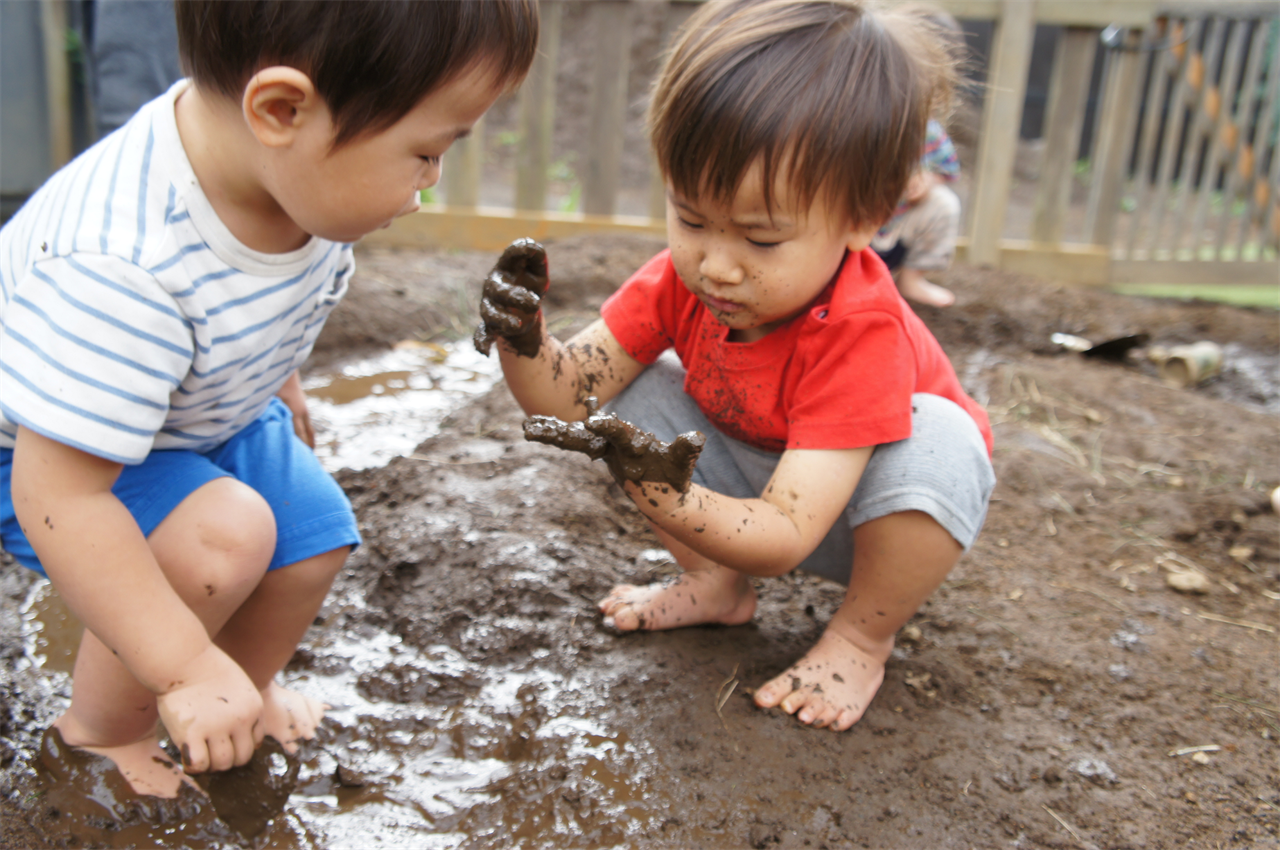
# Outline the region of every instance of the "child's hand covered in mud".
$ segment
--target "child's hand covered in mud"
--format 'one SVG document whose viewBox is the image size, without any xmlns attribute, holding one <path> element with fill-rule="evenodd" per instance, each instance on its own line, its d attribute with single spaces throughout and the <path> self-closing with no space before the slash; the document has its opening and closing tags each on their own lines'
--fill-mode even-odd
<svg viewBox="0 0 1280 850">
<path fill-rule="evenodd" d="M 682 434 L 668 444 L 612 414 L 598 413 L 598 401 L 593 396 L 586 401 L 590 414 L 584 421 L 570 423 L 551 416 L 531 416 L 523 425 L 526 439 L 555 446 L 561 449 L 585 453 L 592 459 L 603 459 L 614 478 L 621 484 L 628 481 L 668 484 L 681 493 L 687 491 L 698 457 L 707 439 L 701 432 L 693 431 Z"/>
<path fill-rule="evenodd" d="M 261 719 L 263 704 L 261 694 L 243 670 L 221 650 L 211 645 L 187 666 L 182 680 L 172 684 L 166 692 L 157 695 L 157 706 L 166 730 L 181 754 L 187 772 L 222 771 L 248 762 L 264 735 Z"/>
<path fill-rule="evenodd" d="M 542 326 L 540 304 L 549 284 L 546 256 L 543 247 L 532 239 L 521 237 L 507 247 L 484 282 L 480 305 L 481 322 L 473 337 L 475 348 L 487 356 L 496 337 L 504 337 L 520 356 L 535 357 L 540 347 Z"/>
</svg>

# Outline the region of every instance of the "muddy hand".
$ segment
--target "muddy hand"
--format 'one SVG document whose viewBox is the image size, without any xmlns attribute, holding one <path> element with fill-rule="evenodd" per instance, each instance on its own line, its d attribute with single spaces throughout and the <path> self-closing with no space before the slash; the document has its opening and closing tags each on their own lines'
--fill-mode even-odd
<svg viewBox="0 0 1280 850">
<path fill-rule="evenodd" d="M 592 414 L 582 422 L 567 423 L 554 417 L 536 416 L 526 420 L 524 427 L 526 439 L 557 446 L 562 449 L 583 452 L 593 459 L 603 459 L 618 483 L 644 481 L 670 485 L 680 492 L 687 490 L 698 457 L 705 443 L 705 436 L 699 432 L 688 432 L 667 443 L 611 414 L 596 413 L 595 398 L 590 398 L 587 405 Z"/>
<path fill-rule="evenodd" d="M 484 282 L 480 305 L 481 323 L 476 330 L 473 338 L 476 350 L 487 356 L 496 337 L 505 337 L 519 356 L 535 357 L 540 347 L 542 325 L 540 309 L 541 298 L 548 288 L 548 272 L 545 251 L 539 243 L 529 238 L 522 238 L 510 243 Z"/>
</svg>

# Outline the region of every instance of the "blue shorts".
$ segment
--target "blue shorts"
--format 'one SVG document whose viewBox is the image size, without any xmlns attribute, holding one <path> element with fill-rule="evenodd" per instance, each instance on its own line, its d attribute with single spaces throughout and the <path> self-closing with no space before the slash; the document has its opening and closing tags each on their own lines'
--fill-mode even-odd
<svg viewBox="0 0 1280 850">
<path fill-rule="evenodd" d="M 354 512 L 344 492 L 306 444 L 294 432 L 291 412 L 280 399 L 274 397 L 265 412 L 255 421 L 215 449 L 204 453 L 181 450 L 155 450 L 139 465 L 125 465 L 113 489 L 147 537 L 187 496 L 216 478 L 230 476 L 252 488 L 264 498 L 273 511 L 277 532 L 276 548 L 269 569 L 276 569 L 346 546 L 357 547 L 361 541 Z M 44 576 L 44 570 L 15 518 L 11 493 L 12 449 L 0 449 L 0 544 L 22 564 Z"/>
<path fill-rule="evenodd" d="M 982 434 L 971 416 L 957 404 L 934 394 L 913 394 L 913 434 L 906 439 L 877 446 L 846 508 L 845 522 L 837 522 L 820 544 L 797 568 L 847 585 L 851 574 L 853 557 L 852 529 L 866 522 L 895 513 L 920 510 L 933 518 L 966 550 L 971 547 L 984 523 L 995 477 Z M 646 369 L 604 409 L 668 442 L 684 431 L 699 430 L 708 438 L 694 470 L 693 482 L 734 498 L 757 498 L 767 484 L 782 455 L 745 444 L 718 431 L 683 389 L 685 371 L 670 351 Z"/>
</svg>

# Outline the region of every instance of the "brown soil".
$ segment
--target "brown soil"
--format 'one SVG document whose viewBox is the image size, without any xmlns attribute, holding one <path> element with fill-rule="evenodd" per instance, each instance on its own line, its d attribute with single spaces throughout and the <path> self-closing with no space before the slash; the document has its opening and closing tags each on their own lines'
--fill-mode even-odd
<svg viewBox="0 0 1280 850">
<path fill-rule="evenodd" d="M 1267 495 L 1280 481 L 1275 385 L 1280 329 L 1275 312 L 1130 298 L 962 266 L 942 279 L 959 294 L 956 307 L 918 311 L 946 347 L 968 391 L 989 408 L 995 427 L 998 488 L 981 539 L 901 636 L 881 691 L 862 721 L 844 735 L 806 728 L 779 712 L 753 708 L 747 693 L 794 661 L 816 638 L 841 596 L 841 587 L 801 575 L 757 582 L 762 604 L 750 625 L 623 636 L 607 630 L 592 606 L 615 582 L 658 580 L 675 568 L 651 559 L 658 543 L 601 463 L 522 439 L 522 415 L 502 385 L 450 416 L 442 433 L 384 468 L 339 473 L 366 536 L 290 670 L 291 676 L 324 666 L 323 643 L 334 630 L 388 629 L 423 653 L 450 646 L 465 662 L 465 676 L 428 678 L 388 665 L 366 683 L 382 699 L 407 706 L 453 707 L 506 678 L 542 671 L 560 688 L 520 687 L 521 710 L 486 728 L 458 729 L 473 759 L 508 758 L 511 769 L 487 787 L 494 800 L 435 822 L 466 847 L 629 847 L 1117 848 L 1274 846 L 1280 831 L 1277 645 L 1280 524 Z M 359 279 L 324 335 L 315 362 L 326 367 L 358 349 L 462 325 L 438 305 L 476 296 L 493 255 L 361 252 Z M 1 566 L 4 643 L 3 847 L 64 845 L 25 768 L 55 702 L 20 663 L 18 605 L 31 582 L 24 570 Z M 548 318 L 561 336 L 584 326 L 613 287 L 660 245 L 650 240 L 595 236 L 548 245 L 551 273 Z M 1224 375 L 1195 390 L 1165 387 L 1148 362 L 1101 362 L 1059 350 L 1048 338 L 1058 330 L 1100 341 L 1141 331 L 1162 345 L 1210 338 L 1228 347 Z M 564 715 L 584 716 L 614 736 L 613 758 L 575 759 L 540 743 L 539 726 Z M 1165 577 L 1193 566 L 1208 577 L 1206 594 L 1172 590 Z"/>
</svg>

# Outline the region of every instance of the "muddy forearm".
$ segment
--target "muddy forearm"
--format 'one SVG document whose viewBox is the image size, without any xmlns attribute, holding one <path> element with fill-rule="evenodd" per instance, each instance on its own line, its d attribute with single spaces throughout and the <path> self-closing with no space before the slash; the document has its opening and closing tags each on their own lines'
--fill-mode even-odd
<svg viewBox="0 0 1280 850">
<path fill-rule="evenodd" d="M 554 416 L 567 422 L 583 420 L 589 413 L 586 400 L 594 395 L 602 405 L 612 399 L 642 371 L 644 366 L 626 354 L 602 320 L 598 320 L 566 342 L 561 342 L 545 330 L 537 354 L 532 357 L 519 355 L 502 341 L 498 344 L 499 355 L 506 381 L 514 397 L 528 415 Z"/>
<path fill-rule="evenodd" d="M 642 513 L 655 524 L 697 553 L 744 574 L 763 577 L 781 575 L 793 570 L 808 554 L 799 531 L 787 515 L 778 508 L 760 499 L 735 499 L 694 484 L 682 495 L 668 486 L 644 482 L 638 485 L 629 483 L 624 488 Z"/>
</svg>

